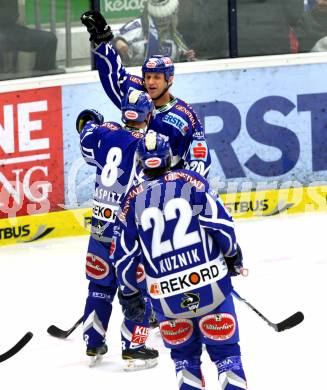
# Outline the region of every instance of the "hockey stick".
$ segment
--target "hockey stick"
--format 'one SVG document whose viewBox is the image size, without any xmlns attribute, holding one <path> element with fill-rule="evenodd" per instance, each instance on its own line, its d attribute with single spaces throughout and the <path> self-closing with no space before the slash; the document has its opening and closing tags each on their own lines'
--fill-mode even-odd
<svg viewBox="0 0 327 390">
<path fill-rule="evenodd" d="M 64 339 L 68 337 L 83 321 L 83 315 L 70 329 L 66 330 L 66 331 L 61 329 L 54 325 L 49 326 L 47 330 L 47 331 L 51 336 Z"/>
<path fill-rule="evenodd" d="M 262 319 L 277 332 L 280 332 L 294 327 L 301 323 L 304 319 L 304 317 L 303 313 L 299 311 L 282 321 L 276 324 L 267 319 L 263 314 L 250 303 L 245 299 L 240 296 L 235 290 L 234 291 L 233 289 L 232 294 L 235 298 L 244 303 L 251 309 Z"/>
<path fill-rule="evenodd" d="M 31 332 L 27 332 L 14 346 L 4 353 L 2 354 L 0 354 L 0 362 L 2 362 L 10 358 L 20 351 L 32 338 L 33 337 L 33 333 Z"/>
</svg>

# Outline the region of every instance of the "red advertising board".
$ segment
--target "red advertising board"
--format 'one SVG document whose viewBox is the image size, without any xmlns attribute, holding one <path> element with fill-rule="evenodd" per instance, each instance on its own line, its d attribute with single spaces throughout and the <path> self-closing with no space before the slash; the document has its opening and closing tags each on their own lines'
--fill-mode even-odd
<svg viewBox="0 0 327 390">
<path fill-rule="evenodd" d="M 62 209 L 59 205 L 64 203 L 63 151 L 62 106 L 61 87 L 44 88 L 0 94 L 0 218 L 4 218 L 42 213 Z"/>
</svg>

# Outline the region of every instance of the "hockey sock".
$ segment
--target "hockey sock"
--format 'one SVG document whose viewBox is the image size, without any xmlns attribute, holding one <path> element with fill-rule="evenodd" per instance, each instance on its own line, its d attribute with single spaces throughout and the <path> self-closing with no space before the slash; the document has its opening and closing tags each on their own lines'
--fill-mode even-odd
<svg viewBox="0 0 327 390">
<path fill-rule="evenodd" d="M 115 293 L 116 288 L 107 287 L 98 285 L 90 281 L 89 288 L 89 293 L 86 302 L 84 314 L 84 328 L 83 335 L 88 348 L 99 347 L 105 343 L 105 336 L 112 310 L 112 303 Z"/>
<path fill-rule="evenodd" d="M 193 358 L 195 359 L 179 360 L 174 360 L 176 373 L 177 383 L 178 381 L 179 390 L 194 390 L 205 389 L 204 379 L 202 374 L 201 367 L 201 362 L 200 358 Z"/>
<path fill-rule="evenodd" d="M 232 356 L 228 357 L 222 361 L 216 362 L 217 367 L 218 371 L 218 376 L 219 382 L 224 390 L 234 390 L 247 389 L 247 385 L 245 375 L 242 364 L 240 356 Z"/>
<path fill-rule="evenodd" d="M 131 349 L 140 347 L 144 345 L 148 337 L 150 329 L 149 326 L 149 322 L 151 314 L 152 308 L 149 298 L 145 298 L 145 305 L 146 309 L 145 310 L 144 319 L 142 323 L 131 321 L 125 318 L 122 324 L 121 329 L 122 350 L 128 349 Z"/>
</svg>

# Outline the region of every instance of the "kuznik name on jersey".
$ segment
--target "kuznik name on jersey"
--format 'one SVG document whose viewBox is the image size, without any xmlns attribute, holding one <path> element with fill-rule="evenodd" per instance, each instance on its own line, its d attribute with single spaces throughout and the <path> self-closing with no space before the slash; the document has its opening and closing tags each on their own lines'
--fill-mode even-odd
<svg viewBox="0 0 327 390">
<path fill-rule="evenodd" d="M 216 259 L 208 262 L 171 275 L 167 275 L 160 278 L 153 278 L 146 274 L 146 279 L 149 293 L 152 298 L 156 299 L 167 298 L 178 294 L 183 293 L 212 284 L 212 283 L 222 279 L 227 275 L 228 270 L 223 256 L 221 255 Z"/>
</svg>

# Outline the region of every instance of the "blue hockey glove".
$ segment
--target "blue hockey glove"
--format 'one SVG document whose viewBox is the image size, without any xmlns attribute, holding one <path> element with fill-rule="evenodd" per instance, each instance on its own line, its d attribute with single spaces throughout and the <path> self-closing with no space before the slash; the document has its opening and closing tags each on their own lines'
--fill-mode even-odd
<svg viewBox="0 0 327 390">
<path fill-rule="evenodd" d="M 94 42 L 99 45 L 101 42 L 109 42 L 114 36 L 110 27 L 107 23 L 105 19 L 100 12 L 92 10 L 84 12 L 81 16 L 81 22 L 86 26 L 88 33 L 89 31 L 90 36 L 89 40 Z"/>
<path fill-rule="evenodd" d="M 97 125 L 101 125 L 104 121 L 104 118 L 102 114 L 97 111 L 93 109 L 88 109 L 81 111 L 76 120 L 76 129 L 79 133 L 81 132 L 88 121 L 92 121 L 96 123 Z"/>
<path fill-rule="evenodd" d="M 121 290 L 119 288 L 118 293 L 118 298 L 121 305 L 124 316 L 129 320 L 137 322 L 143 322 L 144 318 L 145 310 L 145 304 L 144 299 L 141 293 L 139 292 L 135 294 L 127 296 L 122 294 Z"/>
<path fill-rule="evenodd" d="M 231 276 L 235 276 L 240 275 L 241 271 L 243 267 L 243 258 L 242 251 L 239 245 L 237 243 L 237 252 L 234 256 L 230 257 L 225 256 L 225 260 L 228 268 L 228 270 Z"/>
</svg>

